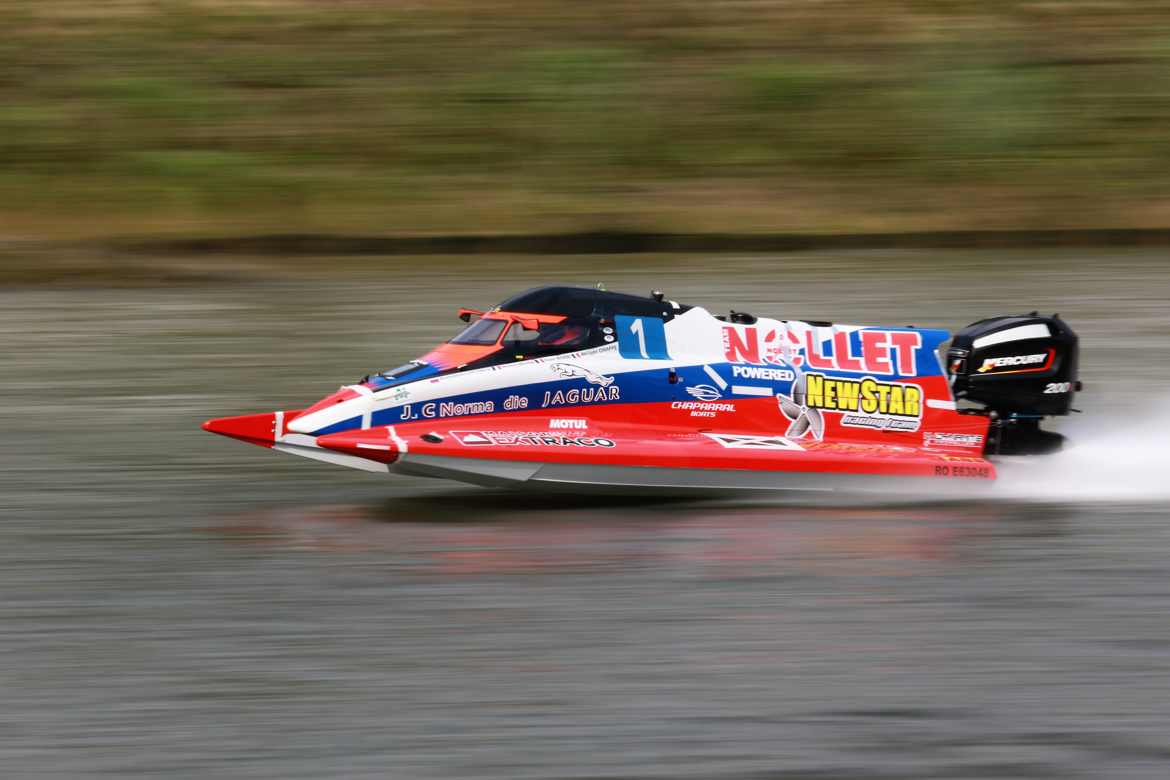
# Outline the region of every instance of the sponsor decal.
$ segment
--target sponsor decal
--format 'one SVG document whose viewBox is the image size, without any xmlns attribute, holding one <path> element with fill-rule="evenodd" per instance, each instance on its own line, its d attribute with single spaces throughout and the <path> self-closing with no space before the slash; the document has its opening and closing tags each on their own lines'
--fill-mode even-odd
<svg viewBox="0 0 1170 780">
<path fill-rule="evenodd" d="M 614 380 L 613 376 L 605 376 L 589 369 L 575 364 L 565 363 L 553 363 L 550 368 L 564 378 L 583 378 L 591 384 L 603 387 L 608 387 L 613 384 Z"/>
<path fill-rule="evenodd" d="M 919 420 L 876 416 L 846 414 L 842 416 L 841 421 L 844 426 L 860 428 L 868 428 L 878 430 L 913 431 L 918 430 Z"/>
<path fill-rule="evenodd" d="M 717 413 L 724 412 L 735 412 L 735 404 L 727 402 L 675 401 L 670 404 L 672 409 L 689 411 L 691 417 L 714 417 Z"/>
<path fill-rule="evenodd" d="M 804 379 L 794 388 L 792 397 L 777 393 L 776 397 L 781 413 L 791 422 L 785 436 L 795 439 L 809 437 L 817 441 L 823 439 L 824 429 L 824 421 L 823 416 L 817 408 L 808 406 L 804 399 Z"/>
<path fill-rule="evenodd" d="M 480 401 L 478 402 L 428 402 L 421 405 L 417 412 L 413 409 L 413 405 L 408 403 L 403 405 L 401 416 L 404 420 L 413 419 L 461 416 L 492 413 L 496 411 L 494 401 Z"/>
<path fill-rule="evenodd" d="M 1032 371 L 1046 371 L 1051 365 L 1051 358 L 1055 355 L 1055 350 L 1049 350 L 1043 353 L 986 358 L 976 373 L 1018 373 Z M 1044 364 L 1034 368 L 1019 368 L 1023 366 L 1033 366 L 1037 364 Z"/>
<path fill-rule="evenodd" d="M 806 383 L 804 401 L 805 407 L 842 413 L 841 422 L 845 426 L 897 430 L 917 430 L 922 414 L 923 390 L 916 384 L 883 382 L 868 376 L 860 380 L 830 377 L 810 372 L 803 378 Z"/>
<path fill-rule="evenodd" d="M 545 408 L 552 406 L 573 405 L 606 401 L 620 400 L 620 387 L 615 385 L 598 387 L 587 387 L 567 390 L 545 391 L 540 407 Z"/>
<path fill-rule="evenodd" d="M 583 430 L 587 428 L 587 420 L 574 418 L 553 418 L 549 420 L 549 429 L 579 429 Z"/>
<path fill-rule="evenodd" d="M 835 329 L 831 338 L 831 354 L 825 355 L 819 328 L 810 328 L 801 336 L 792 330 L 776 328 L 764 330 L 758 327 L 736 327 L 723 325 L 722 339 L 725 357 L 729 363 L 779 364 L 823 370 L 835 370 L 890 375 L 897 373 L 909 376 L 915 374 L 917 352 L 922 346 L 922 334 L 912 331 L 894 331 L 875 329 L 856 330 L 860 350 L 855 354 L 851 332 Z"/>
<path fill-rule="evenodd" d="M 528 406 L 528 398 L 520 395 L 512 394 L 503 402 L 503 408 L 508 411 L 512 411 L 526 409 Z"/>
<path fill-rule="evenodd" d="M 800 342 L 795 333 L 786 329 L 770 328 L 761 335 L 759 327 L 748 327 L 738 328 L 724 325 L 722 336 L 725 358 L 732 363 L 785 363 L 793 365 L 801 365 Z"/>
<path fill-rule="evenodd" d="M 686 392 L 693 397 L 701 401 L 716 401 L 722 397 L 721 391 L 717 388 L 707 384 L 700 384 L 687 387 Z"/>
<path fill-rule="evenodd" d="M 395 389 L 389 394 L 389 400 L 394 402 L 407 400 L 411 395 L 410 390 L 403 386 Z"/>
<path fill-rule="evenodd" d="M 877 444 L 858 442 L 828 441 L 820 443 L 817 447 L 817 452 L 833 452 L 873 456 L 885 453 L 915 453 L 915 448 L 885 443 Z"/>
<path fill-rule="evenodd" d="M 495 411 L 495 404 L 491 401 L 482 401 L 480 402 L 442 402 L 438 404 L 438 417 L 444 417 L 491 413 Z M 434 407 L 435 403 L 427 403 L 422 406 L 424 418 L 434 416 L 434 411 L 428 412 L 428 407 Z"/>
<path fill-rule="evenodd" d="M 799 451 L 804 451 L 800 445 L 784 437 L 773 435 L 750 435 L 704 432 L 704 435 L 726 448 L 735 449 L 753 449 Z"/>
<path fill-rule="evenodd" d="M 462 444 L 466 446 L 471 446 L 494 445 L 494 441 L 486 432 L 468 431 L 451 431 L 452 435 Z"/>
<path fill-rule="evenodd" d="M 786 382 L 794 379 L 794 372 L 788 369 L 746 365 L 732 365 L 732 374 L 734 378 L 740 378 Z"/>
<path fill-rule="evenodd" d="M 928 448 L 935 447 L 959 447 L 968 448 L 981 447 L 983 443 L 983 436 L 979 434 L 968 434 L 948 432 L 928 432 L 923 433 L 924 446 Z"/>
<path fill-rule="evenodd" d="M 587 436 L 571 436 L 559 434 L 548 434 L 536 432 L 480 430 L 481 431 L 451 431 L 451 435 L 465 446 L 520 446 L 582 448 L 612 448 L 616 446 L 615 442 L 607 438 Z"/>
</svg>

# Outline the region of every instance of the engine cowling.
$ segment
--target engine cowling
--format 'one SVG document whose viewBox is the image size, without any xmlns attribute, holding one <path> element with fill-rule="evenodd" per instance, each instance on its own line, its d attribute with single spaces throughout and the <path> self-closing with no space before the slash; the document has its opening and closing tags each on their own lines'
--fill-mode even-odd
<svg viewBox="0 0 1170 780">
<path fill-rule="evenodd" d="M 976 322 L 956 334 L 947 353 L 947 365 L 955 398 L 980 403 L 1001 416 L 1037 417 L 1069 414 L 1075 394 L 1080 388 L 1077 378 L 1078 337 L 1068 325 L 1056 315 L 1049 317 L 1032 314 L 990 318 Z"/>
</svg>

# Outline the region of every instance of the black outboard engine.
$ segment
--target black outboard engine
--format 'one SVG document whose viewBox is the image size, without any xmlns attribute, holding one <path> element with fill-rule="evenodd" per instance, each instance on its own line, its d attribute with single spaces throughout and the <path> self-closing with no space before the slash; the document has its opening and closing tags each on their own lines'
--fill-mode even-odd
<svg viewBox="0 0 1170 780">
<path fill-rule="evenodd" d="M 1033 313 L 1029 315 L 1004 316 L 978 321 L 956 334 L 947 353 L 947 367 L 955 398 L 981 404 L 992 420 L 986 451 L 990 454 L 1042 454 L 1059 450 L 1065 439 L 1059 434 L 1041 430 L 1038 424 L 1043 417 L 1065 415 L 1070 412 L 1074 393 L 1082 389 L 1077 377 L 1078 337 L 1057 315 L 1046 317 Z"/>
</svg>

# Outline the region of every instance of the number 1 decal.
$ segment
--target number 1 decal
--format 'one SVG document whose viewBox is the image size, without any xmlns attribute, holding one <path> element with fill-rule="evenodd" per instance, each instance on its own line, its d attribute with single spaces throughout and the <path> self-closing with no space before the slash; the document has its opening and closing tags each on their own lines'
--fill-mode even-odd
<svg viewBox="0 0 1170 780">
<path fill-rule="evenodd" d="M 647 354 L 646 349 L 643 321 L 640 319 L 636 319 L 629 325 L 629 330 L 637 336 L 640 356 L 644 359 L 648 359 L 649 355 Z"/>
<path fill-rule="evenodd" d="M 663 320 L 653 317 L 637 317 L 625 315 L 619 315 L 614 318 L 617 328 L 619 352 L 623 358 L 635 359 L 669 360 Z"/>
</svg>

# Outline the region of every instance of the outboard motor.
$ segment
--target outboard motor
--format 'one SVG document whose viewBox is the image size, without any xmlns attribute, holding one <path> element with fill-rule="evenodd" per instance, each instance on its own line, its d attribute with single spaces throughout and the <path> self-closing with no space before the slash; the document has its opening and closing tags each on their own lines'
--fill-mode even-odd
<svg viewBox="0 0 1170 780">
<path fill-rule="evenodd" d="M 947 353 L 947 367 L 955 398 L 981 404 L 992 420 L 987 446 L 988 454 L 1042 454 L 1059 450 L 1065 439 L 1059 434 L 1041 430 L 1038 424 L 1043 417 L 1065 415 L 1070 412 L 1074 393 L 1082 388 L 1077 378 L 1078 338 L 1071 328 L 1056 315 L 1045 317 L 1033 313 L 1029 315 L 1004 316 L 977 321 L 956 334 Z"/>
</svg>

